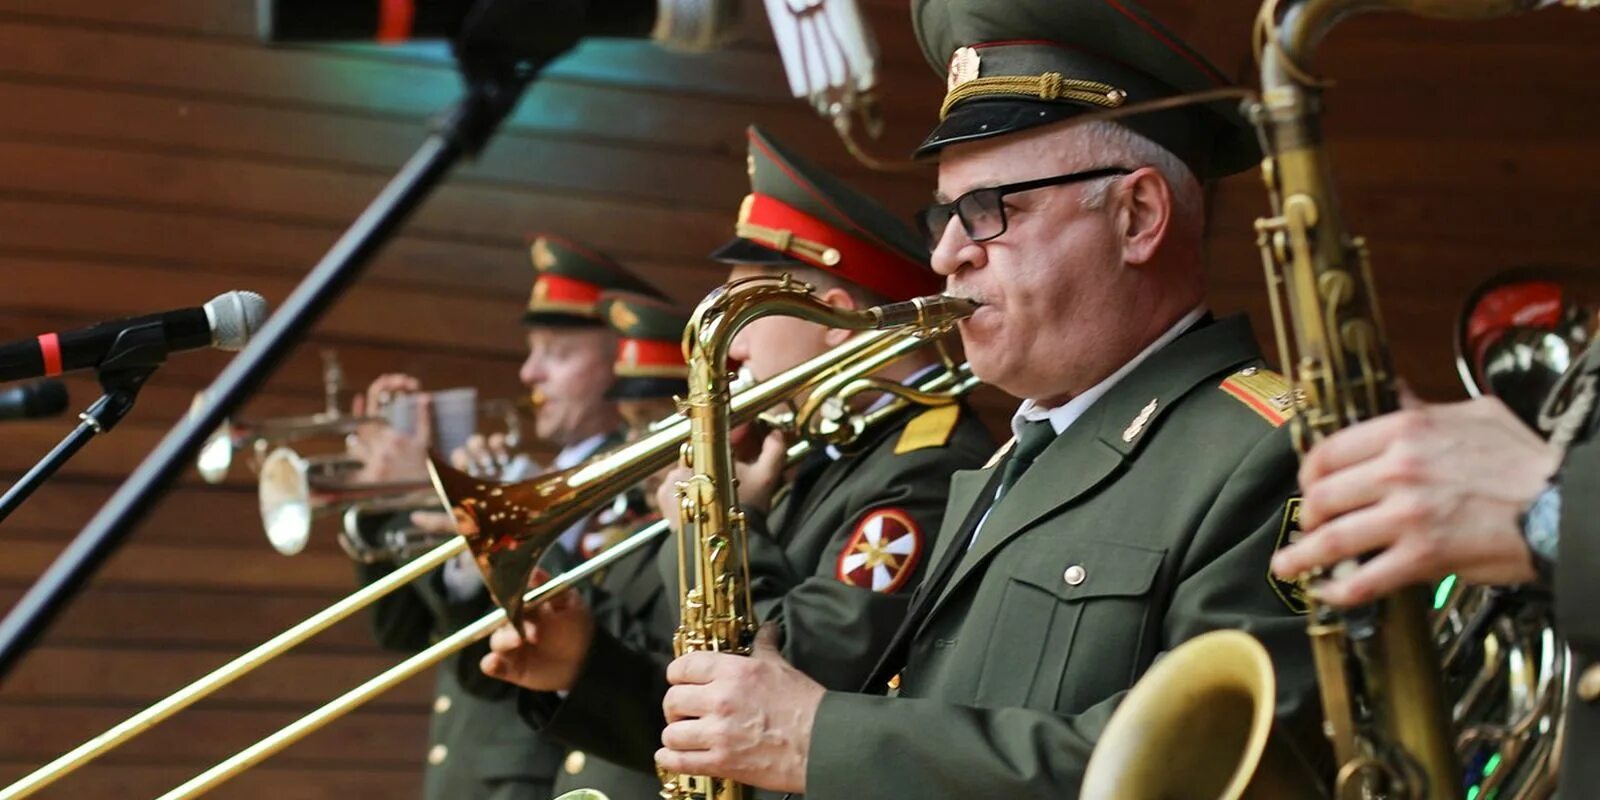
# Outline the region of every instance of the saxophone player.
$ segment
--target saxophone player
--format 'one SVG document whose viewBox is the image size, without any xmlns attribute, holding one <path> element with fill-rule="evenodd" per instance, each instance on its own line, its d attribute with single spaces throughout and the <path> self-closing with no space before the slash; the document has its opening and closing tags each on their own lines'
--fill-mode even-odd
<svg viewBox="0 0 1600 800">
<path fill-rule="evenodd" d="M 671 773 L 710 775 L 816 798 L 1076 797 L 1090 751 L 1112 709 L 1159 654 L 1210 628 L 1245 628 L 1264 644 L 1276 663 L 1279 716 L 1297 744 L 1318 746 L 1314 677 L 1295 585 L 1271 577 L 1269 557 L 1293 532 L 1296 459 L 1284 424 L 1293 404 L 1283 380 L 1265 369 L 1255 338 L 1243 318 L 1213 320 L 1204 307 L 1202 182 L 1244 170 L 1258 159 L 1253 131 L 1231 105 L 1196 106 L 1077 126 L 1060 124 L 1078 114 L 1224 85 L 1224 76 L 1133 2 L 920 0 L 912 10 L 923 52 L 948 82 L 939 124 L 919 152 L 940 155 L 937 201 L 922 217 L 946 291 L 984 304 L 959 330 L 975 375 L 1022 401 L 1012 422 L 1015 442 L 988 470 L 956 474 L 930 575 L 864 693 L 830 689 L 789 666 L 767 641 L 750 658 L 694 652 L 670 664 L 659 765 Z"/>
<path fill-rule="evenodd" d="M 1319 594 L 1332 605 L 1354 605 L 1416 583 L 1433 583 L 1453 574 L 1466 583 L 1481 585 L 1538 585 L 1553 591 L 1556 626 L 1575 656 L 1558 786 L 1562 797 L 1600 796 L 1600 764 L 1591 756 L 1600 740 L 1600 620 L 1595 616 L 1600 559 L 1600 441 L 1596 436 L 1595 380 L 1600 374 L 1600 349 L 1591 346 L 1564 379 L 1569 394 L 1559 421 L 1575 439 L 1565 452 L 1539 436 L 1497 396 L 1450 404 L 1426 404 L 1409 397 L 1403 409 L 1336 433 L 1311 450 L 1299 472 L 1304 497 L 1301 541 L 1277 554 L 1272 565 L 1277 575 L 1292 576 L 1377 552 L 1358 567 L 1327 579 Z"/>
<path fill-rule="evenodd" d="M 552 467 L 567 468 L 624 440 L 623 420 L 611 396 L 618 335 L 606 323 L 598 304 L 604 291 L 624 291 L 657 299 L 662 294 L 606 257 L 581 244 L 545 235 L 534 238 L 530 250 L 536 277 L 523 320 L 527 333 L 528 354 L 519 371 L 520 382 L 543 400 L 537 404 L 534 426 L 538 441 L 561 445 Z M 565 747 L 528 729 L 517 715 L 515 696 L 501 682 L 485 679 L 476 667 L 483 650 L 468 649 L 445 660 L 437 672 L 423 796 L 432 800 L 543 800 L 550 796 Z M 493 608 L 475 565 L 466 554 L 374 606 L 374 628 L 381 645 L 413 653 Z M 363 479 L 378 482 L 426 479 L 428 405 L 419 401 L 419 431 L 412 436 L 382 426 L 359 432 L 350 442 L 352 453 L 363 460 Z M 524 477 L 534 469 L 494 442 L 476 439 L 451 457 L 462 469 L 506 479 Z M 584 544 L 593 527 L 586 519 L 565 532 L 545 563 L 558 570 L 585 557 Z M 363 404 L 375 407 L 383 397 L 421 389 L 415 378 L 387 374 L 373 383 Z M 447 514 L 421 511 L 388 522 L 444 534 L 455 532 Z M 395 568 L 391 563 L 359 566 L 362 581 L 374 581 Z"/>
<path fill-rule="evenodd" d="M 826 685 L 849 689 L 860 683 L 905 611 L 912 590 L 926 573 L 929 552 L 945 509 L 945 482 L 952 471 L 979 467 L 993 453 L 994 441 L 965 404 L 925 411 L 908 410 L 848 449 L 818 451 L 791 470 L 784 470 L 784 440 L 775 434 L 759 442 L 761 454 L 739 468 L 739 500 L 749 519 L 752 584 L 758 616 L 781 623 L 781 644 L 789 661 Z M 748 135 L 751 193 L 741 206 L 734 239 L 711 256 L 730 265 L 730 278 L 787 274 L 812 285 L 825 303 L 853 309 L 936 292 L 939 280 L 926 267 L 926 249 L 909 225 L 784 147 L 758 128 Z M 609 794 L 613 800 L 654 797 L 660 788 L 652 763 L 662 727 L 661 699 L 669 650 L 627 648 L 577 602 L 559 601 L 533 611 L 526 625 L 537 631 L 538 645 L 528 645 L 508 626 L 492 636 L 493 654 L 483 660 L 485 672 L 531 689 L 523 704 L 531 722 L 586 752 L 590 766 L 601 755 L 649 777 L 651 786 L 634 794 Z M 854 334 L 790 317 L 758 319 L 738 334 L 728 352 L 758 379 L 765 379 L 831 349 Z M 675 548 L 663 547 L 655 583 L 672 615 L 659 634 L 669 642 L 678 619 Z M 917 353 L 879 373 L 882 378 L 916 385 L 941 368 L 932 354 Z M 676 512 L 671 476 L 661 491 L 659 505 L 670 514 Z"/>
</svg>

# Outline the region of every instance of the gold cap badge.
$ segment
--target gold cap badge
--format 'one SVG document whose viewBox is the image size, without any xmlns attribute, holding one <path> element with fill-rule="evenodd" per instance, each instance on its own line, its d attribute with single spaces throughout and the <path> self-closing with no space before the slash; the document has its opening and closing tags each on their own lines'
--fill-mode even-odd
<svg viewBox="0 0 1600 800">
<path fill-rule="evenodd" d="M 961 85 L 977 78 L 980 70 L 980 56 L 976 49 L 971 47 L 960 47 L 954 53 L 950 61 L 947 77 L 947 91 L 952 90 Z"/>
</svg>

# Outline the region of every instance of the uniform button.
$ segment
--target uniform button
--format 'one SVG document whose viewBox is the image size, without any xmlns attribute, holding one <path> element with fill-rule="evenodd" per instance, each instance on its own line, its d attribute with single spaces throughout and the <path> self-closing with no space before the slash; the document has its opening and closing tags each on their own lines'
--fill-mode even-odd
<svg viewBox="0 0 1600 800">
<path fill-rule="evenodd" d="M 566 757 L 564 763 L 564 769 L 567 774 L 572 775 L 577 775 L 581 773 L 585 767 L 586 757 L 584 752 L 577 750 L 572 750 Z"/>
<path fill-rule="evenodd" d="M 1577 691 L 1579 698 L 1586 702 L 1592 703 L 1600 701 L 1600 664 L 1593 664 L 1584 670 L 1578 682 Z"/>
<path fill-rule="evenodd" d="M 437 744 L 430 749 L 427 755 L 427 760 L 430 765 L 440 765 L 446 760 L 448 753 L 448 748 L 443 744 Z"/>
<path fill-rule="evenodd" d="M 439 695 L 435 701 L 433 707 L 434 713 L 445 713 L 451 708 L 452 702 L 451 698 L 446 695 Z"/>
<path fill-rule="evenodd" d="M 1086 569 L 1080 565 L 1071 565 L 1063 572 L 1063 579 L 1069 586 L 1076 586 L 1082 584 L 1086 578 Z"/>
</svg>

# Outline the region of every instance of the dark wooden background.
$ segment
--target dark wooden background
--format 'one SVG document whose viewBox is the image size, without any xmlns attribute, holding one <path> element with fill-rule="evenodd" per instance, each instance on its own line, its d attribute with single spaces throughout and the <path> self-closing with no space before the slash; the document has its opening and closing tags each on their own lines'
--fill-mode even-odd
<svg viewBox="0 0 1600 800">
<path fill-rule="evenodd" d="M 269 50 L 254 42 L 249 0 L 0 0 L 0 337 L 7 339 L 117 316 L 198 303 L 225 289 L 251 288 L 278 302 L 422 138 L 426 121 L 458 88 L 452 68 L 426 53 L 361 50 Z M 524 236 L 543 229 L 591 242 L 650 275 L 685 302 L 717 283 L 720 271 L 701 257 L 728 236 L 743 191 L 743 126 L 755 121 L 906 213 L 931 189 L 928 174 L 885 176 L 856 167 L 820 120 L 788 94 L 759 10 L 739 43 L 712 56 L 675 56 L 639 42 L 591 42 L 549 71 L 481 162 L 459 171 L 248 407 L 252 415 L 307 413 L 320 406 L 319 349 L 335 347 L 354 386 L 383 371 L 409 370 L 432 386 L 479 385 L 488 395 L 513 395 L 522 342 L 517 316 L 531 277 Z M 1350 223 L 1370 237 L 1398 364 L 1425 396 L 1456 397 L 1449 332 L 1462 294 L 1503 267 L 1543 263 L 1588 267 L 1600 242 L 1600 160 L 1594 158 L 1600 18 L 1563 11 L 1486 25 L 1434 23 L 1397 17 L 1360 19 L 1339 30 L 1325 49 L 1324 70 L 1339 80 L 1328 122 Z M 0 781 L 9 781 L 350 591 L 352 570 L 326 534 L 293 560 L 270 552 L 259 530 L 251 478 L 239 470 L 225 487 L 208 487 L 188 475 L 0 691 Z M 157 794 L 395 660 L 370 644 L 363 622 L 352 622 L 45 793 L 57 797 L 139 797 Z M 215 353 L 177 355 L 153 380 L 127 423 L 90 448 L 0 531 L 0 606 L 9 607 L 226 361 Z M 216 793 L 223 798 L 391 798 L 417 795 L 428 708 L 424 678 L 320 733 Z M 1246 174 L 1218 187 L 1210 246 L 1217 312 L 1250 311 L 1265 334 L 1264 297 L 1251 224 L 1265 204 L 1256 178 Z M 888 152 L 903 152 L 928 128 L 943 87 L 913 46 L 903 2 L 866 0 L 884 49 Z M 1230 71 L 1248 80 L 1250 3 L 1162 0 L 1149 5 Z M 11 481 L 67 430 L 67 419 L 5 425 L 0 480 Z M 71 380 L 75 408 L 95 395 L 91 380 Z M 983 406 L 999 422 L 1008 404 L 988 396 Z"/>
</svg>

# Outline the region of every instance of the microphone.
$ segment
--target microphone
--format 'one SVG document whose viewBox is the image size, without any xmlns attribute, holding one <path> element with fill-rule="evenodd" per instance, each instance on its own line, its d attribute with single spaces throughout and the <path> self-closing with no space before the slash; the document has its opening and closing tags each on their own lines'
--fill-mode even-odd
<svg viewBox="0 0 1600 800">
<path fill-rule="evenodd" d="M 695 52 L 711 50 L 736 33 L 740 0 L 345 0 L 257 0 L 258 33 L 268 43 L 360 41 L 394 44 L 423 39 L 452 39 L 469 27 L 476 33 L 492 32 L 492 36 L 531 55 L 560 53 L 581 37 L 652 38 L 670 48 Z"/>
<path fill-rule="evenodd" d="M 64 411 L 68 403 L 68 393 L 62 381 L 50 379 L 0 391 L 0 421 L 37 418 L 57 415 Z"/>
<path fill-rule="evenodd" d="M 189 308 L 108 322 L 73 331 L 44 333 L 32 339 L 0 345 L 0 381 L 6 381 L 56 375 L 66 371 L 98 367 L 108 355 L 120 335 L 133 328 L 158 324 L 168 352 L 209 347 L 231 351 L 241 350 L 268 314 L 266 301 L 257 293 L 245 291 L 232 291 L 220 295 L 198 308 Z"/>
</svg>

